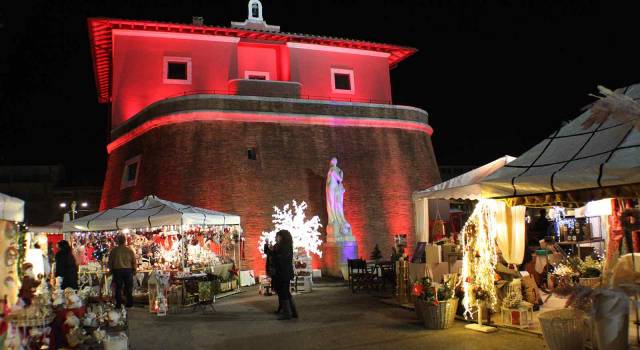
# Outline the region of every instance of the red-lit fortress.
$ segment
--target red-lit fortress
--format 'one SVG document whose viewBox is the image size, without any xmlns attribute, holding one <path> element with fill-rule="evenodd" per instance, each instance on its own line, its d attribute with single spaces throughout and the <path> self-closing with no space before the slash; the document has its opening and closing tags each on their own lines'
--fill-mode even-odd
<svg viewBox="0 0 640 350">
<path fill-rule="evenodd" d="M 169 200 L 241 215 L 246 237 L 243 266 L 264 270 L 257 248 L 260 232 L 271 230 L 273 205 L 281 206 L 295 199 L 309 203 L 307 215 L 318 215 L 326 226 L 325 183 L 330 158 L 336 156 L 345 175 L 345 214 L 357 239 L 360 255 L 367 257 L 377 242 L 386 257 L 389 253 L 394 234 L 409 233 L 409 247 L 414 244 L 411 193 L 438 182 L 439 176 L 430 137 L 433 131 L 428 124 L 426 112 L 418 108 L 394 105 L 391 101 L 390 69 L 414 53 L 415 49 L 393 45 L 280 32 L 279 27 L 267 25 L 262 19 L 262 9 L 258 0 L 251 0 L 248 20 L 228 27 L 204 26 L 196 20 L 193 25 L 99 18 L 90 18 L 88 22 L 99 100 L 111 105 L 111 141 L 108 145 L 108 162 L 100 208 L 109 208 L 153 194 Z"/>
</svg>

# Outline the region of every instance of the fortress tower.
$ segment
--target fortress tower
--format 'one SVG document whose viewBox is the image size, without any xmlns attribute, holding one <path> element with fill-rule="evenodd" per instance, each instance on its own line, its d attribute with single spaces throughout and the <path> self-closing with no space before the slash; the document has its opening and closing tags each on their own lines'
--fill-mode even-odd
<svg viewBox="0 0 640 350">
<path fill-rule="evenodd" d="M 108 146 L 108 161 L 100 208 L 106 209 L 153 194 L 169 200 L 241 215 L 246 236 L 243 265 L 262 272 L 264 265 L 256 247 L 261 232 L 270 230 L 274 204 L 280 207 L 294 199 L 308 202 L 307 215 L 320 215 L 323 225 L 327 223 L 325 204 L 325 178 L 331 157 L 337 157 L 345 174 L 345 215 L 351 224 L 361 256 L 367 257 L 377 242 L 385 256 L 389 255 L 394 234 L 407 233 L 410 250 L 414 242 L 411 193 L 439 182 L 439 174 L 430 139 L 432 131 L 425 110 L 392 104 L 390 70 L 417 50 L 409 47 L 319 36 L 286 33 L 264 21 L 260 1 L 252 0 L 249 4 L 249 18 L 243 22 L 233 22 L 231 27 L 206 26 L 197 18 L 192 25 L 90 17 L 88 22 L 99 102 L 111 104 L 111 140 Z M 314 266 L 322 266 L 323 260 L 315 260 Z"/>
</svg>

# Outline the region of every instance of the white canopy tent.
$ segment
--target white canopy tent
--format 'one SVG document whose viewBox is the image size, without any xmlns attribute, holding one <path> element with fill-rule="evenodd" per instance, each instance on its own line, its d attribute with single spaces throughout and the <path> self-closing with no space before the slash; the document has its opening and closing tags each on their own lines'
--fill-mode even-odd
<svg viewBox="0 0 640 350">
<path fill-rule="evenodd" d="M 12 221 L 16 222 L 20 222 L 24 221 L 24 208 L 25 204 L 23 200 L 0 193 L 0 220 Z"/>
<path fill-rule="evenodd" d="M 516 158 L 506 155 L 473 170 L 441 183 L 421 191 L 417 191 L 413 193 L 413 198 L 415 213 L 414 217 L 415 221 L 416 236 L 419 241 L 429 242 L 429 223 L 439 217 L 446 221 L 448 217 L 449 203 L 449 199 L 477 200 L 481 198 L 481 189 L 479 183 L 487 177 L 515 159 Z"/>
<path fill-rule="evenodd" d="M 609 97 L 596 103 L 595 107 L 589 109 L 526 152 L 515 160 L 482 181 L 482 196 L 486 198 L 507 198 L 511 205 L 543 206 L 548 205 L 580 205 L 592 200 L 610 197 L 636 196 L 640 189 L 640 98 L 640 83 L 617 91 L 620 95 Z"/>
<path fill-rule="evenodd" d="M 476 200 L 481 199 L 481 191 L 480 182 L 517 158 L 506 155 L 489 163 L 463 174 L 444 182 L 431 187 L 425 190 L 414 192 L 413 196 L 414 200 L 419 199 L 453 199 Z"/>
<path fill-rule="evenodd" d="M 150 195 L 140 200 L 63 223 L 63 232 L 82 231 L 113 231 L 123 229 L 142 229 L 162 226 L 203 225 L 240 225 L 240 216 L 229 214 L 172 202 Z"/>
</svg>

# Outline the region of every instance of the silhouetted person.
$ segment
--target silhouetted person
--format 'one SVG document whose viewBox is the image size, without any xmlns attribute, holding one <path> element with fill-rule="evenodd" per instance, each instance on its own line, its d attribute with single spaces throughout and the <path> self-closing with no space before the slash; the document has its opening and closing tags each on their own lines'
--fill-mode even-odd
<svg viewBox="0 0 640 350">
<path fill-rule="evenodd" d="M 78 289 L 78 267 L 69 244 L 66 240 L 62 240 L 57 243 L 59 250 L 55 257 L 55 276 L 64 278 L 60 287 L 63 290 L 67 288 Z"/>
<path fill-rule="evenodd" d="M 128 308 L 133 306 L 133 298 L 132 294 L 133 290 L 133 276 L 136 272 L 136 268 L 137 266 L 135 254 L 131 249 L 126 246 L 126 238 L 122 235 L 117 235 L 116 240 L 117 246 L 110 251 L 108 265 L 116 285 L 115 298 L 116 308 L 121 308 L 122 304 L 122 298 L 123 286 L 126 299 L 125 306 Z"/>
<path fill-rule="evenodd" d="M 272 256 L 271 262 L 274 266 L 271 268 L 272 274 L 272 285 L 278 295 L 279 304 L 282 310 L 278 318 L 280 320 L 285 320 L 298 317 L 297 310 L 294 301 L 290 292 L 290 282 L 294 275 L 293 266 L 293 247 L 290 231 L 282 230 L 276 233 L 276 244 L 272 247 L 267 247 L 269 251 L 268 256 Z"/>
<path fill-rule="evenodd" d="M 537 241 L 538 242 L 546 237 L 549 226 L 549 222 L 546 217 L 546 210 L 541 208 L 539 212 L 540 216 L 533 222 L 532 230 L 535 234 Z"/>
</svg>

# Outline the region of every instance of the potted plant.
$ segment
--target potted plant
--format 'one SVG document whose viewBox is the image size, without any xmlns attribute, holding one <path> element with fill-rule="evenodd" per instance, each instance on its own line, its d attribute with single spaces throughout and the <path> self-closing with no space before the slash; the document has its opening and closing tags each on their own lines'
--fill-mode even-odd
<svg viewBox="0 0 640 350">
<path fill-rule="evenodd" d="M 555 292 L 559 294 L 566 294 L 570 292 L 575 285 L 575 281 L 579 278 L 579 273 L 570 263 L 564 264 L 565 263 L 560 263 L 556 265 L 554 270 L 549 276 L 549 285 L 551 289 Z"/>
<path fill-rule="evenodd" d="M 586 287 L 596 288 L 600 285 L 603 265 L 601 261 L 594 259 L 589 255 L 583 262 L 581 259 L 578 268 L 580 273 L 579 284 Z"/>
<path fill-rule="evenodd" d="M 418 319 L 422 322 L 427 329 L 445 329 L 451 327 L 455 318 L 458 301 L 455 295 L 454 288 L 456 283 L 454 275 L 442 284 L 434 284 L 429 277 L 423 278 L 414 284 L 413 291 L 414 296 L 416 296 L 415 307 Z"/>
<path fill-rule="evenodd" d="M 376 244 L 370 256 L 370 259 L 376 263 L 379 263 L 380 261 L 383 257 L 378 245 L 379 244 Z"/>
</svg>

